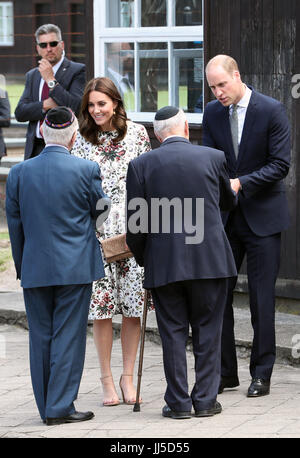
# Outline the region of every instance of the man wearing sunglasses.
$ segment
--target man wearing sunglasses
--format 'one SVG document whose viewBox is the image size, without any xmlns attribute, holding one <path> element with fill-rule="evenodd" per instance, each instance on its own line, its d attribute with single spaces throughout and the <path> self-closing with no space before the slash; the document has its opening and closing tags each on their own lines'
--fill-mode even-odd
<svg viewBox="0 0 300 458">
<path fill-rule="evenodd" d="M 36 156 L 46 147 L 40 131 L 40 126 L 48 110 L 60 106 L 66 106 L 70 108 L 78 115 L 82 96 L 86 80 L 85 65 L 80 63 L 73 62 L 65 57 L 64 46 L 62 39 L 61 30 L 55 24 L 47 24 L 39 27 L 35 33 L 36 43 L 36 49 L 40 59 L 36 68 L 30 70 L 26 75 L 25 89 L 20 99 L 15 111 L 15 116 L 18 121 L 23 122 L 29 121 L 26 142 L 24 159 L 28 159 Z"/>
</svg>

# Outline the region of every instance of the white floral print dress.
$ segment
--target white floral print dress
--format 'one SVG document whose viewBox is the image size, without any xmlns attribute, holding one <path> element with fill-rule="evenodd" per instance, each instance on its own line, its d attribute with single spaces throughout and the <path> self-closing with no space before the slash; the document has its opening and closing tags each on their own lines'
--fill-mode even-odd
<svg viewBox="0 0 300 458">
<path fill-rule="evenodd" d="M 126 232 L 125 222 L 126 175 L 129 162 L 136 157 L 151 149 L 149 138 L 144 126 L 132 122 L 128 122 L 127 134 L 123 140 L 114 145 L 112 141 L 117 135 L 116 131 L 103 132 L 99 134 L 101 144 L 96 146 L 84 139 L 79 132 L 71 154 L 87 159 L 95 161 L 100 165 L 103 191 L 111 198 L 111 210 L 107 219 L 96 234 L 99 240 Z M 89 315 L 90 320 L 104 319 L 111 318 L 116 314 L 120 313 L 127 317 L 140 317 L 143 311 L 144 297 L 143 283 L 144 271 L 136 262 L 134 258 L 128 259 L 107 264 L 103 258 L 106 277 L 94 282 Z M 153 309 L 152 299 L 149 299 L 148 310 Z"/>
</svg>

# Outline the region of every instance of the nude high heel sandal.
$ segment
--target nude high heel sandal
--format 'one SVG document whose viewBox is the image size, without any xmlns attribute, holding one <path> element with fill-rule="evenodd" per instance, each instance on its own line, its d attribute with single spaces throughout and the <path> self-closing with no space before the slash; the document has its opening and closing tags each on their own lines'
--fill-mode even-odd
<svg viewBox="0 0 300 458">
<path fill-rule="evenodd" d="M 120 404 L 120 401 L 118 397 L 118 399 L 114 399 L 112 398 L 113 399 L 105 400 L 103 402 L 103 406 L 108 406 L 108 407 L 112 406 L 116 406 Z M 111 378 L 112 380 L 112 375 L 108 375 L 100 378 L 102 385 L 103 389 L 105 385 L 105 383 L 103 381 L 106 379 Z M 104 392 L 104 389 L 103 390 Z"/>
<path fill-rule="evenodd" d="M 134 405 L 136 401 L 136 397 L 130 399 L 126 399 L 124 393 L 123 389 L 121 385 L 122 377 L 133 377 L 133 375 L 131 374 L 122 374 L 120 378 L 119 385 L 121 391 L 123 402 L 128 405 Z M 142 402 L 141 398 L 140 400 L 140 404 Z"/>
</svg>

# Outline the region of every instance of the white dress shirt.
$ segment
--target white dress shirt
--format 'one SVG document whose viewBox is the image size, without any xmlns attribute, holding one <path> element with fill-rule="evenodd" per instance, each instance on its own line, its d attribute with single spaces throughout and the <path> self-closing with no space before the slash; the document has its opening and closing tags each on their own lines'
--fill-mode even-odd
<svg viewBox="0 0 300 458">
<path fill-rule="evenodd" d="M 246 90 L 244 95 L 240 101 L 235 105 L 237 105 L 238 125 L 238 139 L 239 145 L 241 141 L 244 124 L 247 110 L 250 100 L 252 92 L 246 85 Z M 229 110 L 229 114 L 231 117 L 233 106 L 234 105 L 230 105 Z"/>
</svg>

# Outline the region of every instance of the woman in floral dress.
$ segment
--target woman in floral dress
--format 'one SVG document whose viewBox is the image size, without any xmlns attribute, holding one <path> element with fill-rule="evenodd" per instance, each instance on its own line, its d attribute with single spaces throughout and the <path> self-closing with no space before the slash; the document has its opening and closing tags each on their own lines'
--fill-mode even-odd
<svg viewBox="0 0 300 458">
<path fill-rule="evenodd" d="M 128 163 L 134 158 L 150 149 L 150 143 L 148 135 L 144 126 L 132 122 L 127 119 L 122 100 L 116 87 L 110 78 L 93 78 L 86 86 L 82 101 L 80 121 L 80 129 L 72 153 L 83 158 L 96 161 L 99 165 L 101 170 L 103 191 L 111 198 L 111 212 L 101 228 L 97 228 L 97 237 L 99 241 L 125 232 L 125 216 L 126 178 Z M 133 374 L 140 334 L 140 317 L 143 311 L 144 292 L 143 287 L 143 269 L 139 267 L 133 257 L 125 260 L 104 265 L 106 277 L 94 283 L 91 301 L 89 318 L 93 320 L 93 335 L 99 358 L 103 391 L 103 405 L 110 406 L 119 404 L 119 399 L 112 376 L 111 365 L 111 356 L 113 339 L 112 318 L 115 314 L 122 314 L 121 340 L 123 357 L 123 371 L 119 383 L 124 402 L 131 404 L 135 402 L 136 392 L 133 383 Z M 148 309 L 152 309 L 152 304 L 148 303 Z"/>
</svg>

